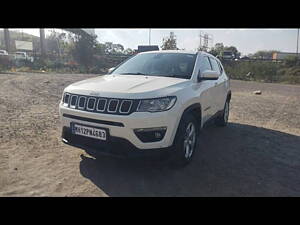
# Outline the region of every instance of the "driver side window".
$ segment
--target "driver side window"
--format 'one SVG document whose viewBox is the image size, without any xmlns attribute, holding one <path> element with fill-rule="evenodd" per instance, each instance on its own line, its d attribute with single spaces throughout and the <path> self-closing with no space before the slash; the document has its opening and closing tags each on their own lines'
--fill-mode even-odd
<svg viewBox="0 0 300 225">
<path fill-rule="evenodd" d="M 214 58 L 210 57 L 210 61 L 212 66 L 212 70 L 216 71 L 216 73 L 217 71 L 220 76 L 220 70 L 219 66 L 217 62 Z"/>
<path fill-rule="evenodd" d="M 211 65 L 207 56 L 204 56 L 200 62 L 200 71 L 202 72 L 206 70 L 212 70 L 212 69 Z"/>
</svg>

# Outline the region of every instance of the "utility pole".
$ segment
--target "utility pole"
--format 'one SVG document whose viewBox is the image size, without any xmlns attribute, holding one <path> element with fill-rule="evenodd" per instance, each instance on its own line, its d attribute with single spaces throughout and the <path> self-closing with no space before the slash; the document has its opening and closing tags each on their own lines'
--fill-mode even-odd
<svg viewBox="0 0 300 225">
<path fill-rule="evenodd" d="M 297 48 L 296 52 L 297 54 L 297 58 L 299 58 L 298 53 L 298 49 L 299 35 L 299 29 L 298 27 L 297 36 Z"/>
<path fill-rule="evenodd" d="M 203 51 L 207 51 L 209 49 L 208 44 L 209 46 L 209 41 L 213 42 L 213 38 L 212 35 L 206 33 L 205 32 L 203 36 L 201 33 L 201 30 L 199 35 L 200 39 L 200 43 L 199 50 Z M 201 41 L 202 39 L 203 37 L 204 42 L 203 47 Z"/>
<path fill-rule="evenodd" d="M 151 28 L 149 28 L 149 45 L 151 45 Z"/>
<path fill-rule="evenodd" d="M 199 35 L 200 41 L 199 50 L 203 50 L 201 49 L 202 47 L 201 38 L 202 40 L 201 30 Z"/>
<path fill-rule="evenodd" d="M 4 37 L 6 50 L 9 54 L 10 52 L 10 38 L 9 29 L 8 28 L 4 28 Z"/>
<path fill-rule="evenodd" d="M 40 39 L 41 51 L 41 55 L 43 59 L 45 56 L 46 51 L 45 44 L 45 33 L 44 29 L 40 28 Z"/>
</svg>

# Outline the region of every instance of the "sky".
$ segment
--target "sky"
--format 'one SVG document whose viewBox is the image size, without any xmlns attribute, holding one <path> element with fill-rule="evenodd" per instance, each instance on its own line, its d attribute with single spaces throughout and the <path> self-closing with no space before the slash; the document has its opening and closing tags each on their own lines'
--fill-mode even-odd
<svg viewBox="0 0 300 225">
<path fill-rule="evenodd" d="M 207 33 L 214 39 L 209 42 L 209 46 L 222 42 L 226 46 L 234 46 L 244 55 L 261 50 L 277 50 L 285 52 L 296 52 L 297 44 L 297 29 L 151 29 L 151 45 L 156 45 L 161 46 L 163 38 L 167 36 L 173 31 L 177 39 L 177 47 L 181 49 L 194 50 L 199 46 L 200 40 L 199 35 L 201 31 L 202 34 Z M 112 42 L 116 44 L 122 44 L 126 50 L 126 48 L 137 49 L 138 45 L 149 45 L 149 29 L 142 29 L 94 29 L 100 43 L 108 42 Z M 18 29 L 24 32 L 39 36 L 39 29 Z M 50 29 L 46 29 L 46 35 L 50 33 Z M 57 31 L 61 30 L 55 29 Z"/>
</svg>

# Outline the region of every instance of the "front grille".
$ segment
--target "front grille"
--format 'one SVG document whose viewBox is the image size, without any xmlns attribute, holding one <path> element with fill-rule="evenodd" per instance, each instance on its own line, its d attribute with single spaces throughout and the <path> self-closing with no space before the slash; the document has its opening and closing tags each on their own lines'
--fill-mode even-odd
<svg viewBox="0 0 300 225">
<path fill-rule="evenodd" d="M 115 99 L 111 99 L 110 101 L 109 99 L 108 108 L 108 112 L 116 113 L 115 112 L 117 111 L 118 103 L 119 105 L 119 100 Z"/>
<path fill-rule="evenodd" d="M 85 111 L 97 113 L 111 114 L 124 115 L 128 115 L 135 111 L 136 111 L 137 108 L 139 103 L 139 100 L 127 99 L 105 98 L 104 97 L 92 96 L 78 95 L 69 93 L 65 93 L 63 98 L 63 102 L 64 106 L 75 109 Z"/>
</svg>

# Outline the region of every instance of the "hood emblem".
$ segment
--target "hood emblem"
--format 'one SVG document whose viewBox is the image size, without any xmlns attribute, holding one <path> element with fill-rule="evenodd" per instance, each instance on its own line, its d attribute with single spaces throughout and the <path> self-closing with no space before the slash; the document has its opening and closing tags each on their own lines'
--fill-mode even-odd
<svg viewBox="0 0 300 225">
<path fill-rule="evenodd" d="M 90 95 L 96 96 L 100 96 L 100 94 L 101 93 L 97 92 L 92 91 L 91 93 L 90 91 Z"/>
</svg>

